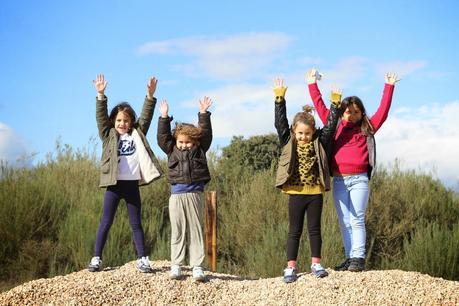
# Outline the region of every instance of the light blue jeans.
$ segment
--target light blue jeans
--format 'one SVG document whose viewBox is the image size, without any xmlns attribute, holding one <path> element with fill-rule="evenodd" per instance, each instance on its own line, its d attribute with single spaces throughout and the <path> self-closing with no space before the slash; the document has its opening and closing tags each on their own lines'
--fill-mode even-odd
<svg viewBox="0 0 459 306">
<path fill-rule="evenodd" d="M 365 218 L 365 214 L 368 203 L 369 195 L 369 180 L 366 173 L 356 175 L 333 178 L 333 194 L 335 206 L 339 221 L 345 252 L 346 258 L 365 258 L 365 245 L 366 239 Z"/>
</svg>

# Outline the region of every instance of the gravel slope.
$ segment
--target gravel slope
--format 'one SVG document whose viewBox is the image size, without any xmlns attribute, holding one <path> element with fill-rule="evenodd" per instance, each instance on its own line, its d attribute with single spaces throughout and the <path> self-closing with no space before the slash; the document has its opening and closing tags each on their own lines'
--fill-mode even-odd
<svg viewBox="0 0 459 306">
<path fill-rule="evenodd" d="M 208 283 L 197 283 L 192 280 L 190 269 L 184 269 L 185 277 L 181 280 L 169 280 L 168 275 L 170 263 L 166 261 L 153 261 L 154 274 L 143 274 L 136 271 L 134 261 L 122 266 L 96 273 L 91 273 L 85 270 L 54 278 L 34 280 L 0 294 L 0 305 L 41 305 L 45 304 L 60 305 L 164 305 L 171 304 L 194 305 L 369 305 L 459 305 L 459 282 L 432 277 L 415 272 L 406 272 L 397 270 L 379 271 L 367 271 L 362 273 L 342 272 L 335 272 L 328 268 L 329 277 L 317 279 L 308 273 L 301 273 L 297 282 L 288 285 L 283 283 L 281 277 L 253 280 L 249 280 L 230 275 L 208 272 L 209 279 Z"/>
</svg>

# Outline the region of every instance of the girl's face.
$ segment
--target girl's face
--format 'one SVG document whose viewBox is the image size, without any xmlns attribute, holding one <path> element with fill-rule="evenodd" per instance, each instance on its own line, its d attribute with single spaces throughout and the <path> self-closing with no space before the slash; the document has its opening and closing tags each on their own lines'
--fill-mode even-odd
<svg viewBox="0 0 459 306">
<path fill-rule="evenodd" d="M 303 145 L 311 141 L 312 141 L 314 133 L 315 133 L 315 128 L 300 122 L 298 123 L 297 123 L 295 128 L 294 131 L 295 138 L 298 144 Z"/>
<path fill-rule="evenodd" d="M 176 137 L 176 146 L 177 146 L 179 150 L 183 151 L 187 150 L 191 150 L 193 148 L 195 144 L 189 136 L 182 134 L 178 134 Z"/>
<path fill-rule="evenodd" d="M 125 112 L 118 112 L 118 113 L 115 119 L 115 128 L 117 132 L 121 135 L 122 135 L 129 132 L 132 124 L 131 119 Z"/>
<path fill-rule="evenodd" d="M 353 123 L 359 122 L 362 118 L 362 112 L 358 106 L 354 104 L 349 104 L 342 116 L 342 120 L 347 121 Z"/>
</svg>

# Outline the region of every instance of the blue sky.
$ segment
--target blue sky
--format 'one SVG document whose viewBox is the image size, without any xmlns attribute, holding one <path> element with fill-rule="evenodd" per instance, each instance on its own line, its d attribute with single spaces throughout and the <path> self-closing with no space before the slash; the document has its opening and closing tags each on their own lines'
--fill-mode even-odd
<svg viewBox="0 0 459 306">
<path fill-rule="evenodd" d="M 152 75 L 159 79 L 156 95 L 159 100 L 168 99 L 173 116 L 180 121 L 197 122 L 198 98 L 207 95 L 213 98 L 214 151 L 228 144 L 232 135 L 250 136 L 274 132 L 272 85 L 275 76 L 284 77 L 289 88 L 287 94 L 288 110 L 291 115 L 300 110 L 302 105 L 311 103 L 304 80 L 305 73 L 314 66 L 325 74 L 319 86 L 326 96 L 332 84 L 340 84 L 345 95 L 357 95 L 363 100 L 368 112 L 373 113 L 378 106 L 384 82 L 384 72 L 397 72 L 403 79 L 397 84 L 389 118 L 376 136 L 379 163 L 392 164 L 397 158 L 402 168 L 433 172 L 449 186 L 459 186 L 459 119 L 459 99 L 458 20 L 459 4 L 455 1 L 292 1 L 288 2 L 270 1 L 182 1 L 16 1 L 4 0 L 0 5 L 0 158 L 15 164 L 18 157 L 35 153 L 32 164 L 43 161 L 48 152 L 53 152 L 57 138 L 75 148 L 84 149 L 97 134 L 95 118 L 95 92 L 92 81 L 97 73 L 104 73 L 108 82 L 107 92 L 110 107 L 121 101 L 128 101 L 139 113 L 143 100 L 147 78 Z M 156 112 L 148 138 L 158 155 L 163 156 L 156 144 Z"/>
</svg>

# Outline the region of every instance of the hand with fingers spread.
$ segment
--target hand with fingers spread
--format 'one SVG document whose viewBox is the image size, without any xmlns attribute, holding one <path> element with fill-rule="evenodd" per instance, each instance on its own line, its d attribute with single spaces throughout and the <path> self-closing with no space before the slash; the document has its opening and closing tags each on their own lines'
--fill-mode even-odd
<svg viewBox="0 0 459 306">
<path fill-rule="evenodd" d="M 321 79 L 322 75 L 323 74 L 319 73 L 317 69 L 313 68 L 307 73 L 306 77 L 306 81 L 308 85 L 316 83 L 317 81 Z"/>
<path fill-rule="evenodd" d="M 98 74 L 95 80 L 93 80 L 93 83 L 98 94 L 102 96 L 103 96 L 107 85 L 107 81 L 105 79 L 103 74 Z"/>
<path fill-rule="evenodd" d="M 284 81 L 283 79 L 278 77 L 274 81 L 274 85 L 273 90 L 276 98 L 276 102 L 279 102 L 283 100 L 285 96 L 286 91 L 288 87 L 286 86 L 284 86 Z"/>
<path fill-rule="evenodd" d="M 212 104 L 212 102 L 211 98 L 204 96 L 203 100 L 199 100 L 199 105 L 200 113 L 206 113 L 208 109 Z"/>
<path fill-rule="evenodd" d="M 336 85 L 332 85 L 331 91 L 330 100 L 336 107 L 339 107 L 340 105 L 342 94 L 342 90 Z"/>
<path fill-rule="evenodd" d="M 158 80 L 154 77 L 150 77 L 147 83 L 147 97 L 150 99 L 152 99 L 156 90 Z"/>
<path fill-rule="evenodd" d="M 385 82 L 388 84 L 393 85 L 397 82 L 401 80 L 400 79 L 397 75 L 397 74 L 390 72 L 392 73 L 386 73 L 385 78 Z"/>
<path fill-rule="evenodd" d="M 168 118 L 168 113 L 169 107 L 167 102 L 168 101 L 164 99 L 160 104 L 159 109 L 160 109 L 160 113 L 162 118 Z"/>
</svg>

